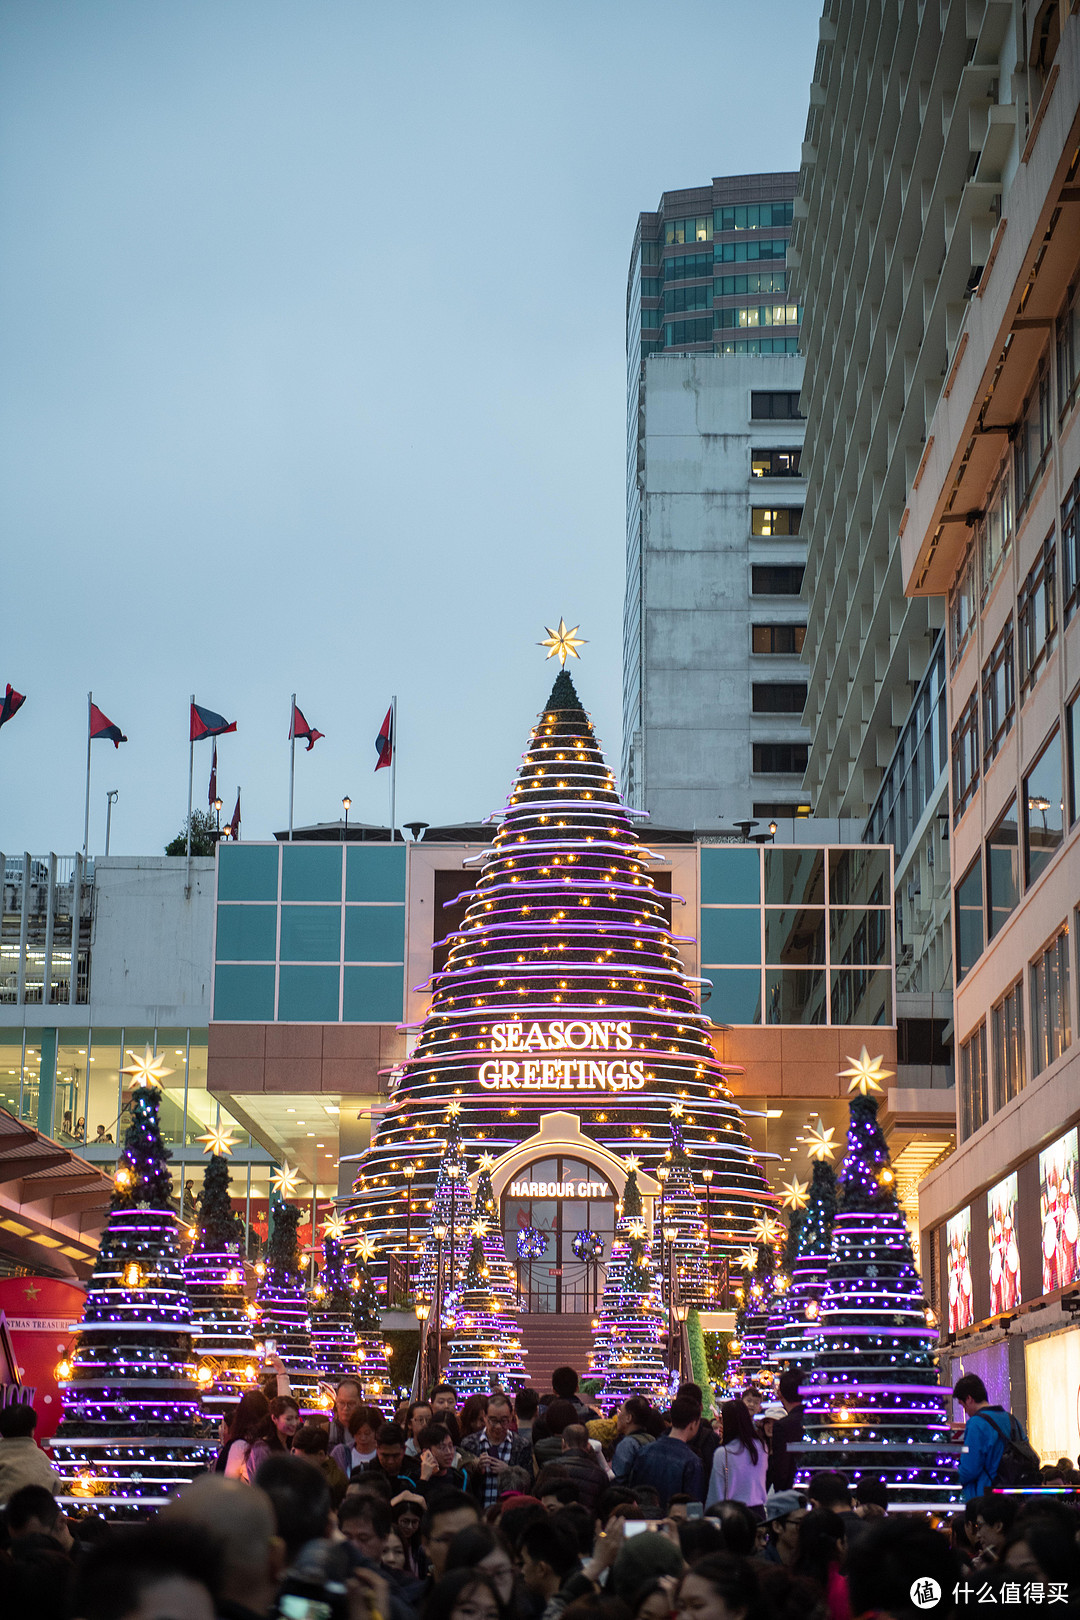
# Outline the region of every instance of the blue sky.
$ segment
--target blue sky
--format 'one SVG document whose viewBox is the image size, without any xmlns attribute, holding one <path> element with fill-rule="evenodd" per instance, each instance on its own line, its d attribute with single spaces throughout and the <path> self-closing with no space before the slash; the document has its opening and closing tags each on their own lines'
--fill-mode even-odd
<svg viewBox="0 0 1080 1620">
<path fill-rule="evenodd" d="M 665 190 L 706 183 L 714 175 L 797 167 L 817 35 L 817 7 L 795 2 L 459 4 L 248 0 L 7 0 L 0 11 L 0 593 L 0 678 L 29 696 L 0 737 L 0 849 L 68 852 L 82 845 L 86 691 L 131 738 L 121 750 L 95 743 L 90 852 L 103 849 L 105 788 L 118 787 L 112 853 L 159 853 L 186 813 L 188 695 L 239 721 L 220 748 L 220 789 L 228 806 L 242 783 L 245 837 L 268 837 L 287 820 L 289 693 L 327 738 L 297 760 L 296 822 L 336 819 L 347 791 L 355 820 L 386 821 L 386 771 L 375 777 L 373 740 L 392 691 L 400 697 L 398 819 L 469 820 L 499 808 L 554 670 L 535 644 L 562 614 L 590 641 L 573 673 L 615 767 L 619 752 L 625 477 L 624 283 L 636 216 Z M 196 803 L 205 803 L 210 744 L 196 747 Z"/>
</svg>

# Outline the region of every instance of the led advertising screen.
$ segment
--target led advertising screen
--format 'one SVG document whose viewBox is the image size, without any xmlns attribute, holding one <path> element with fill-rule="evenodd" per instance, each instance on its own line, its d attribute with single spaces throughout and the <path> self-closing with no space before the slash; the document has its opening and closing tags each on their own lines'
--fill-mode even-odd
<svg viewBox="0 0 1080 1620">
<path fill-rule="evenodd" d="M 947 1222 L 949 1331 L 955 1332 L 971 1326 L 974 1321 L 972 1282 L 970 1266 L 970 1208 L 965 1208 Z"/>
<path fill-rule="evenodd" d="M 1014 1309 L 1021 1300 L 1020 1261 L 1016 1232 L 1017 1195 L 1017 1176 L 1015 1171 L 989 1190 L 987 1197 L 987 1207 L 990 1289 L 990 1315 L 996 1315 Z"/>
<path fill-rule="evenodd" d="M 1075 1127 L 1039 1155 L 1041 1232 L 1042 1236 L 1042 1291 L 1046 1293 L 1069 1285 L 1080 1277 L 1080 1219 L 1077 1212 L 1078 1136 Z"/>
</svg>

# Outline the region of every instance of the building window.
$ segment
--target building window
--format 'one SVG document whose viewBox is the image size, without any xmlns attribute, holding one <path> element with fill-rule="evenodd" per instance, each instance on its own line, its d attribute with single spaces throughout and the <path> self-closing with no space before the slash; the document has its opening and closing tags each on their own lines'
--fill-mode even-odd
<svg viewBox="0 0 1080 1620">
<path fill-rule="evenodd" d="M 982 859 L 978 855 L 956 887 L 955 895 L 956 975 L 958 984 L 982 954 L 984 944 L 983 927 Z"/>
<path fill-rule="evenodd" d="M 808 759 L 808 745 L 804 743 L 777 743 L 753 743 L 752 748 L 752 771 L 759 774 L 804 774 Z"/>
<path fill-rule="evenodd" d="M 786 391 L 761 391 L 753 390 L 751 394 L 751 420 L 804 420 L 800 407 L 800 396 L 798 392 Z"/>
<path fill-rule="evenodd" d="M 945 630 L 940 631 L 928 667 L 917 690 L 911 708 L 863 833 L 864 843 L 893 843 L 898 854 L 907 848 L 917 824 L 935 792 L 942 771 L 947 767 L 949 741 L 947 720 Z"/>
<path fill-rule="evenodd" d="M 1066 708 L 1066 737 L 1068 788 L 1068 810 L 1070 826 L 1074 824 L 1080 816 L 1080 696 Z"/>
<path fill-rule="evenodd" d="M 1050 740 L 1024 780 L 1023 797 L 1025 808 L 1025 880 L 1029 887 L 1048 864 L 1063 841 L 1062 773 L 1060 740 L 1056 728 Z"/>
<path fill-rule="evenodd" d="M 768 293 L 785 293 L 787 289 L 787 270 L 769 269 L 741 274 L 716 277 L 713 284 L 714 297 Z M 711 270 L 713 261 L 710 256 L 708 262 Z"/>
<path fill-rule="evenodd" d="M 799 596 L 801 592 L 804 570 L 801 565 L 753 565 L 751 570 L 752 578 L 752 594 L 756 596 Z"/>
<path fill-rule="evenodd" d="M 709 241 L 713 239 L 713 219 L 710 215 L 665 223 L 664 231 L 664 243 L 668 245 Z"/>
<path fill-rule="evenodd" d="M 1064 622 L 1068 624 L 1080 605 L 1080 474 L 1070 487 L 1061 509 L 1063 560 L 1063 600 Z"/>
<path fill-rule="evenodd" d="M 973 691 L 961 712 L 952 734 L 953 807 L 954 821 L 958 821 L 973 798 L 979 779 L 978 696 Z"/>
<path fill-rule="evenodd" d="M 992 1009 L 992 1043 L 995 1110 L 1000 1109 L 1023 1089 L 1025 1081 L 1025 1061 L 1022 980 L 1017 980 L 1008 992 Z"/>
<path fill-rule="evenodd" d="M 1037 1076 L 1066 1050 L 1071 1041 L 1068 928 L 1064 926 L 1041 955 L 1030 964 L 1030 1002 L 1032 1038 L 1033 1076 Z"/>
<path fill-rule="evenodd" d="M 752 535 L 760 537 L 776 537 L 797 536 L 800 531 L 803 507 L 751 507 L 751 521 Z"/>
<path fill-rule="evenodd" d="M 1020 893 L 1019 831 L 1015 796 L 996 823 L 987 840 L 988 935 L 992 939 L 1008 919 L 1018 902 Z"/>
<path fill-rule="evenodd" d="M 988 1117 L 988 1104 L 986 1026 L 984 1021 L 969 1039 L 960 1045 L 960 1116 L 961 1138 L 966 1140 L 985 1124 Z"/>
<path fill-rule="evenodd" d="M 752 711 L 757 714 L 801 714 L 805 706 L 807 686 L 804 682 L 783 683 L 779 682 L 756 683 L 752 683 Z"/>
<path fill-rule="evenodd" d="M 722 312 L 735 314 L 736 318 L 733 322 L 723 321 L 724 325 L 732 324 L 740 328 L 798 325 L 801 320 L 801 307 L 793 304 L 774 305 L 751 307 L 739 307 L 735 310 Z"/>
<path fill-rule="evenodd" d="M 787 252 L 787 239 L 759 239 L 714 243 L 714 263 L 750 263 L 765 260 L 785 260 Z"/>
<path fill-rule="evenodd" d="M 980 538 L 982 569 L 982 592 L 985 599 L 1005 557 L 1010 550 L 1013 530 L 1011 488 L 1009 469 L 1006 463 L 990 498 L 985 520 L 980 529 Z"/>
<path fill-rule="evenodd" d="M 1049 372 L 1044 365 L 1034 388 L 1025 405 L 1014 446 L 1014 465 L 1017 507 L 1021 509 L 1029 497 L 1036 482 L 1043 469 L 1052 439 L 1052 417 Z"/>
<path fill-rule="evenodd" d="M 676 287 L 664 292 L 664 311 L 669 314 L 677 312 L 711 308 L 711 289 L 708 285 Z"/>
<path fill-rule="evenodd" d="M 713 257 L 711 252 L 706 254 L 688 254 L 670 257 L 664 260 L 663 275 L 665 281 L 680 280 L 712 276 Z"/>
<path fill-rule="evenodd" d="M 752 652 L 756 654 L 775 655 L 800 654 L 804 644 L 806 624 L 753 624 L 752 629 Z"/>
<path fill-rule="evenodd" d="M 669 322 L 664 325 L 664 344 L 667 349 L 685 344 L 711 341 L 713 326 L 712 316 L 703 319 Z"/>
<path fill-rule="evenodd" d="M 1073 403 L 1080 374 L 1080 288 L 1074 288 L 1068 306 L 1058 322 L 1057 339 L 1058 395 L 1059 410 L 1062 415 Z"/>
<path fill-rule="evenodd" d="M 1025 697 L 1034 685 L 1056 638 L 1056 543 L 1052 530 L 1044 542 L 1037 560 L 1029 572 L 1021 588 L 1018 599 L 1017 618 L 1019 646 L 1019 674 L 1021 695 Z"/>
<path fill-rule="evenodd" d="M 755 478 L 791 478 L 800 476 L 801 449 L 796 447 L 787 449 L 752 449 L 751 454 L 751 475 Z"/>
<path fill-rule="evenodd" d="M 976 611 L 976 584 L 975 553 L 973 547 L 968 553 L 962 572 L 949 597 L 949 611 L 951 668 L 955 668 L 974 626 Z"/>
<path fill-rule="evenodd" d="M 766 820 L 805 819 L 811 815 L 811 806 L 809 802 L 795 803 L 772 801 L 754 801 L 752 808 L 753 816 L 758 819 Z"/>
<path fill-rule="evenodd" d="M 714 208 L 713 213 L 713 222 L 716 231 L 725 231 L 781 227 L 793 223 L 793 203 L 788 201 Z"/>
<path fill-rule="evenodd" d="M 1015 712 L 1015 679 L 1013 622 L 1011 615 L 998 638 L 984 667 L 982 677 L 984 754 L 987 764 L 993 759 L 1012 726 Z"/>
</svg>

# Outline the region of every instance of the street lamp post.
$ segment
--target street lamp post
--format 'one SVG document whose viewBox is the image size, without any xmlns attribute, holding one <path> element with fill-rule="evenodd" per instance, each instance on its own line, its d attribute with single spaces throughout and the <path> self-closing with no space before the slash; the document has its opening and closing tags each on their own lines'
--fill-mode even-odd
<svg viewBox="0 0 1080 1620">
<path fill-rule="evenodd" d="M 118 798 L 118 790 L 107 790 L 107 814 L 105 848 L 105 857 L 109 856 L 110 847 L 111 825 L 111 817 L 112 807 Z"/>
<path fill-rule="evenodd" d="M 689 1314 L 689 1308 L 688 1304 L 681 1302 L 675 1305 L 674 1311 L 676 1320 L 678 1324 L 679 1342 L 679 1365 L 680 1377 L 685 1375 L 688 1360 L 685 1341 L 686 1331 L 685 1325 Z"/>
<path fill-rule="evenodd" d="M 411 1215 L 412 1185 L 416 1172 L 416 1165 L 409 1163 L 403 1167 L 402 1173 L 406 1181 L 406 1239 L 405 1270 L 406 1294 L 406 1300 L 411 1292 Z"/>
<path fill-rule="evenodd" d="M 352 802 L 350 796 L 345 795 L 342 800 L 344 815 L 342 842 L 347 844 L 348 828 L 348 817 Z"/>
<path fill-rule="evenodd" d="M 711 1187 L 714 1175 L 714 1170 L 707 1168 L 702 1170 L 702 1177 L 705 1183 L 706 1193 L 706 1287 L 707 1297 L 711 1300 L 713 1296 L 713 1268 L 711 1222 Z"/>
<path fill-rule="evenodd" d="M 214 799 L 215 823 L 215 842 L 220 842 L 221 838 L 221 811 L 223 802 L 219 797 Z"/>
<path fill-rule="evenodd" d="M 419 1324 L 420 1336 L 420 1347 L 418 1361 L 418 1388 L 413 1391 L 415 1398 L 421 1399 L 428 1393 L 427 1384 L 427 1326 L 431 1308 L 426 1302 L 418 1301 L 415 1306 L 415 1313 Z"/>
</svg>

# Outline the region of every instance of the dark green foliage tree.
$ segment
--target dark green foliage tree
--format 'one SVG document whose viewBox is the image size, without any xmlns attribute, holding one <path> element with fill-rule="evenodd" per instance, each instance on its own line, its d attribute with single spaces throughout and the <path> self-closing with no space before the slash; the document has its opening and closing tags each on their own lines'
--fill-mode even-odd
<svg viewBox="0 0 1080 1620">
<path fill-rule="evenodd" d="M 833 1222 L 837 1205 L 837 1183 L 835 1171 L 826 1158 L 819 1158 L 814 1164 L 807 1205 L 799 1214 L 794 1256 L 788 1269 L 791 1281 L 784 1300 L 783 1318 L 775 1338 L 775 1357 L 781 1367 L 807 1367 L 812 1362 L 816 1345 L 820 1303 L 824 1292 Z M 789 1230 L 788 1248 L 792 1244 Z"/>
<path fill-rule="evenodd" d="M 366 1401 L 387 1410 L 393 1406 L 390 1366 L 387 1354 L 387 1342 L 382 1328 L 378 1292 L 368 1264 L 374 1257 L 374 1248 L 365 1241 L 356 1253 L 355 1281 L 359 1284 L 352 1295 L 353 1325 L 357 1338 L 357 1354 L 363 1394 Z"/>
<path fill-rule="evenodd" d="M 197 1234 L 194 1248 L 207 1252 L 220 1253 L 239 1249 L 243 1239 L 244 1227 L 242 1219 L 234 1212 L 229 1194 L 229 1165 L 225 1155 L 213 1154 L 205 1169 L 203 1196 L 196 1223 Z"/>
<path fill-rule="evenodd" d="M 218 832 L 215 819 L 209 812 L 196 809 L 192 811 L 190 822 L 191 834 L 191 855 L 196 856 L 213 856 L 218 839 Z M 187 835 L 188 825 L 186 820 L 178 835 L 164 848 L 167 856 L 185 856 L 187 852 Z"/>
<path fill-rule="evenodd" d="M 194 1350 L 200 1371 L 200 1386 L 205 1411 L 227 1418 L 243 1393 L 257 1383 L 258 1363 L 244 1283 L 244 1272 L 240 1252 L 244 1231 L 243 1221 L 233 1211 L 229 1194 L 229 1164 L 224 1154 L 212 1154 L 205 1168 L 202 1200 L 197 1217 L 195 1242 L 184 1262 L 184 1274 L 191 1302 L 194 1328 Z"/>
<path fill-rule="evenodd" d="M 343 1377 L 357 1375 L 357 1334 L 353 1322 L 354 1301 L 340 1240 L 328 1234 L 324 1239 L 323 1265 L 311 1299 L 311 1332 L 313 1353 L 317 1368 L 324 1378 L 336 1383 Z"/>
<path fill-rule="evenodd" d="M 313 1356 L 308 1306 L 299 1257 L 298 1230 L 301 1208 L 276 1196 L 271 1199 L 271 1228 L 264 1273 L 256 1297 L 260 1318 L 258 1331 L 264 1339 L 273 1341 L 289 1375 L 293 1393 L 304 1411 L 316 1409 L 318 1381 Z"/>
</svg>

